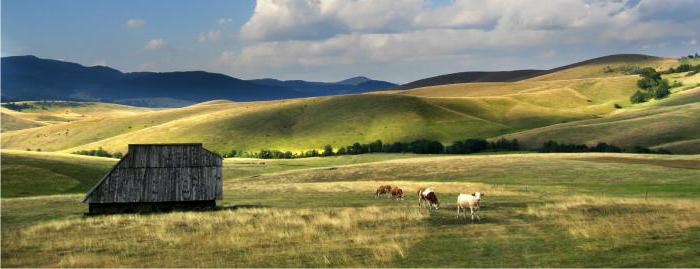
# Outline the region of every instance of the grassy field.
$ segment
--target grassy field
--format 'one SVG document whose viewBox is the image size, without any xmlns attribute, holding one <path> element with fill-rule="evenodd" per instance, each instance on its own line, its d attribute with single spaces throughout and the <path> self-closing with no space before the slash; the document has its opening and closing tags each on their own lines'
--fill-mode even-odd
<svg viewBox="0 0 700 269">
<path fill-rule="evenodd" d="M 307 267 L 531 267 L 696 267 L 700 265 L 700 203 L 700 156 L 680 156 L 615 154 L 527 154 L 448 156 L 431 156 L 371 154 L 367 155 L 287 160 L 227 159 L 224 163 L 224 196 L 219 211 L 83 217 L 87 206 L 80 204 L 81 194 L 52 195 L 2 199 L 2 267 L 101 267 L 135 266 L 140 267 Z M 83 170 L 95 164 L 61 154 L 3 152 L 3 183 L 18 176 L 5 173 L 5 159 L 20 157 L 59 161 L 65 166 L 55 171 Z M 454 203 L 458 192 L 486 192 L 482 205 L 482 221 L 477 223 L 457 218 Z M 441 210 L 434 212 L 417 209 L 414 191 L 420 186 L 433 186 L 441 200 Z M 407 200 L 399 201 L 373 197 L 373 190 L 380 184 L 399 185 L 407 192 Z M 45 177 L 33 177 L 43 183 Z M 23 169 L 30 170 L 31 161 Z"/>
<path fill-rule="evenodd" d="M 532 148 L 540 146 L 549 139 L 567 143 L 588 144 L 595 144 L 600 141 L 627 147 L 638 145 L 651 146 L 668 149 L 675 153 L 698 153 L 695 139 L 700 139 L 700 127 L 697 123 L 700 118 L 700 87 L 689 87 L 682 86 L 672 90 L 676 93 L 665 99 L 650 101 L 646 103 L 633 105 L 604 117 L 559 124 L 532 129 L 504 136 L 510 138 L 517 138 L 524 146 Z M 700 73 L 690 77 L 683 78 L 691 81 L 700 77 Z"/>
<path fill-rule="evenodd" d="M 0 167 L 2 180 L 1 184 L 2 190 L 1 194 L 2 198 L 71 193 L 78 193 L 86 191 L 92 187 L 117 161 L 116 159 L 93 157 L 69 154 L 33 152 L 13 150 L 2 150 L 1 159 L 3 163 Z"/>
</svg>

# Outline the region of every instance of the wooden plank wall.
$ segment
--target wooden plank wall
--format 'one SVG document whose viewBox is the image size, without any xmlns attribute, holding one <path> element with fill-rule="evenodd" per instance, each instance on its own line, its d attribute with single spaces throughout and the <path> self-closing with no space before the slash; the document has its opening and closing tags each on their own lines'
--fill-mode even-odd
<svg viewBox="0 0 700 269">
<path fill-rule="evenodd" d="M 95 203 L 161 202 L 174 201 L 192 201 L 221 199 L 223 195 L 222 168 L 222 158 L 208 151 L 196 144 L 188 144 L 186 145 L 141 145 L 129 147 L 129 153 L 125 158 L 99 186 L 89 195 L 88 202 Z"/>
</svg>

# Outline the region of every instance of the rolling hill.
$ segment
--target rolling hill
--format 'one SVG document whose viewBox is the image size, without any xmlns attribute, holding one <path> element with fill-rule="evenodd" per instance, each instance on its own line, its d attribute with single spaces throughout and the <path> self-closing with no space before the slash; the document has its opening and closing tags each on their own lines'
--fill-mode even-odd
<svg viewBox="0 0 700 269">
<path fill-rule="evenodd" d="M 461 72 L 431 77 L 415 81 L 402 85 L 396 88 L 405 90 L 424 87 L 452 84 L 487 82 L 514 82 L 524 80 L 552 80 L 586 78 L 590 78 L 612 76 L 623 74 L 629 70 L 624 67 L 644 66 L 648 66 L 665 69 L 678 64 L 677 60 L 639 54 L 616 54 L 596 58 L 548 70 L 538 70 L 534 69 L 524 70 L 502 71 L 479 71 Z M 606 72 L 605 67 L 612 68 Z"/>
<path fill-rule="evenodd" d="M 668 99 L 637 105 L 630 105 L 629 97 L 636 89 L 637 75 L 625 75 L 626 68 L 648 66 L 667 67 L 679 62 L 672 59 L 623 55 L 604 57 L 558 69 L 545 75 L 513 82 L 485 82 L 450 84 L 396 91 L 258 102 L 212 101 L 177 109 L 145 110 L 132 115 L 122 112 L 107 112 L 84 119 L 7 132 L 2 135 L 2 147 L 10 149 L 37 149 L 67 152 L 102 147 L 106 150 L 124 152 L 128 143 L 203 142 L 207 148 L 222 152 L 232 150 L 256 151 L 266 149 L 301 151 L 320 148 L 327 144 L 337 147 L 359 142 L 365 143 L 380 139 L 386 142 L 434 139 L 447 143 L 464 138 L 518 138 L 527 147 L 534 147 L 549 139 L 565 142 L 594 143 L 601 141 L 627 146 L 667 146 L 678 148 L 688 144 L 697 144 L 699 109 L 694 86 L 700 78 L 700 74 L 691 75 L 677 74 L 668 78 L 683 81 L 685 86 L 674 89 L 674 94 Z M 12 112 L 18 117 L 26 112 Z M 643 131 L 651 127 L 656 131 Z"/>
</svg>

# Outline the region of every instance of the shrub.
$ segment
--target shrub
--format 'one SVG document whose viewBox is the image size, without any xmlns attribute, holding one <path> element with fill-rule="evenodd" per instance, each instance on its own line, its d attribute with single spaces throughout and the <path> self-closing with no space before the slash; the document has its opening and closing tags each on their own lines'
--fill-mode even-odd
<svg viewBox="0 0 700 269">
<path fill-rule="evenodd" d="M 649 97 L 648 93 L 637 90 L 630 98 L 631 103 L 641 103 L 646 102 L 649 98 Z"/>
</svg>

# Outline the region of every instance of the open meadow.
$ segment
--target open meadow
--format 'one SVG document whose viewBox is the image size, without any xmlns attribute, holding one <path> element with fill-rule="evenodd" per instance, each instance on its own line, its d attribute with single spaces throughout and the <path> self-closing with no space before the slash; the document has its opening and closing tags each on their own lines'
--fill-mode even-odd
<svg viewBox="0 0 700 269">
<path fill-rule="evenodd" d="M 700 263 L 700 188 L 700 157 L 696 155 L 683 156 L 598 153 L 568 154 L 521 154 L 446 156 L 402 154 L 372 154 L 287 160 L 266 160 L 233 158 L 224 160 L 224 197 L 214 212 L 188 212 L 83 216 L 88 207 L 80 202 L 82 195 L 117 160 L 55 153 L 29 153 L 21 151 L 2 150 L 2 267 L 17 267 L 359 267 L 698 267 Z M 480 223 L 457 218 L 455 201 L 458 193 L 484 192 Z M 416 191 L 418 187 L 434 187 L 442 204 L 439 211 L 418 210 Z M 407 197 L 403 200 L 374 197 L 374 190 L 385 183 L 404 188 Z M 56 184 L 56 180 L 73 183 L 72 187 L 51 193 L 47 188 L 25 188 L 15 182 L 30 182 L 36 185 Z"/>
</svg>

